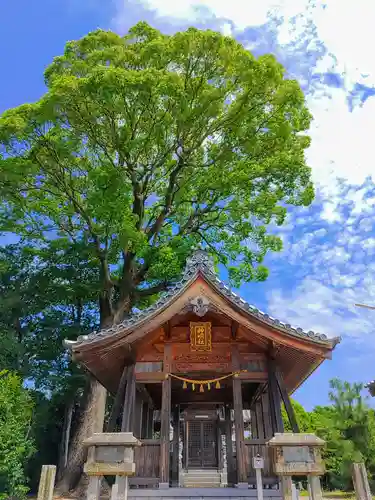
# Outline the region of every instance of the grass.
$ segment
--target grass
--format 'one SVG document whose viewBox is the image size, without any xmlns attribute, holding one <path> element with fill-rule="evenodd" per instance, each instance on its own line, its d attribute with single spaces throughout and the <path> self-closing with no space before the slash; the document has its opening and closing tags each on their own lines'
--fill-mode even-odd
<svg viewBox="0 0 375 500">
<path fill-rule="evenodd" d="M 323 498 L 329 500 L 355 500 L 356 498 L 355 493 L 353 492 L 346 492 L 338 490 L 336 491 L 323 491 Z M 304 490 L 299 492 L 299 496 L 304 497 L 308 497 L 308 492 Z M 375 496 L 373 496 L 373 500 L 375 500 Z"/>
</svg>

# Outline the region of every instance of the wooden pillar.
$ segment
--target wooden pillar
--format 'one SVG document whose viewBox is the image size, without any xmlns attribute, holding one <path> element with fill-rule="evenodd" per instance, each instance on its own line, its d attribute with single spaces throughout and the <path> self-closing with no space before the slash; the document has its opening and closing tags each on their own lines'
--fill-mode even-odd
<svg viewBox="0 0 375 500">
<path fill-rule="evenodd" d="M 121 407 L 124 400 L 126 387 L 127 378 L 128 366 L 125 366 L 123 370 L 115 398 L 107 425 L 106 432 L 114 432 L 117 424 L 117 421 L 120 415 L 121 411 Z"/>
<path fill-rule="evenodd" d="M 153 428 L 154 420 L 154 409 L 150 407 L 148 408 L 148 412 L 147 431 L 146 438 L 151 439 L 153 439 L 153 435 L 154 427 Z"/>
<path fill-rule="evenodd" d="M 250 415 L 251 421 L 250 419 L 251 431 L 251 435 L 252 439 L 257 439 L 258 437 L 257 420 L 256 416 L 255 407 L 254 405 L 253 407 L 250 411 Z"/>
<path fill-rule="evenodd" d="M 264 432 L 264 436 L 266 440 L 270 439 L 273 435 L 271 418 L 269 406 L 269 395 L 267 391 L 266 391 L 262 393 L 262 406 L 263 412 Z"/>
<path fill-rule="evenodd" d="M 144 402 L 142 404 L 142 412 L 141 431 L 140 438 L 143 439 L 147 438 L 147 433 L 148 413 L 148 403 Z"/>
<path fill-rule="evenodd" d="M 242 383 L 240 379 L 234 377 L 233 382 L 233 393 L 234 415 L 234 422 L 236 442 L 237 468 L 237 478 L 239 487 L 244 487 L 248 485 L 247 472 L 247 458 L 246 456 L 247 452 L 244 440 L 244 426 L 243 413 L 242 390 Z"/>
<path fill-rule="evenodd" d="M 161 451 L 160 474 L 160 481 L 159 488 L 169 488 L 169 444 L 170 424 L 171 402 L 171 378 L 167 377 L 162 384 L 162 398 L 161 421 L 161 429 L 160 433 L 161 437 Z"/>
<path fill-rule="evenodd" d="M 247 468 L 247 450 L 244 441 L 244 425 L 243 412 L 242 389 L 242 381 L 238 378 L 234 376 L 233 379 L 233 397 L 234 419 L 234 424 L 236 444 L 237 470 L 237 485 L 240 487 L 248 487 Z M 237 344 L 232 344 L 232 365 L 233 371 L 240 370 L 240 360 L 238 348 Z"/>
<path fill-rule="evenodd" d="M 218 414 L 216 423 L 217 427 L 217 452 L 218 466 L 218 470 L 221 471 L 223 470 L 223 463 L 222 442 L 222 431 L 220 419 L 220 417 Z"/>
<path fill-rule="evenodd" d="M 162 383 L 162 397 L 161 420 L 161 429 L 160 434 L 161 438 L 160 443 L 160 479 L 159 488 L 169 488 L 169 476 L 170 456 L 169 452 L 171 408 L 171 378 L 169 374 L 171 363 L 171 344 L 164 344 L 164 364 L 163 362 L 165 379 Z"/>
<path fill-rule="evenodd" d="M 236 481 L 234 475 L 235 471 L 234 462 L 233 448 L 232 441 L 232 430 L 231 411 L 230 407 L 226 406 L 225 409 L 225 430 L 226 448 L 227 466 L 228 480 L 228 484 L 234 485 Z"/>
<path fill-rule="evenodd" d="M 276 365 L 275 360 L 270 357 L 268 360 L 268 384 L 269 400 L 269 404 L 271 415 L 273 433 L 282 433 L 284 429 L 281 412 L 281 401 L 279 389 L 276 378 Z"/>
<path fill-rule="evenodd" d="M 258 433 L 257 437 L 260 439 L 264 439 L 265 437 L 264 424 L 264 417 L 262 405 L 262 400 L 260 396 L 259 398 L 255 404 L 255 409 L 257 428 Z"/>
<path fill-rule="evenodd" d="M 143 401 L 141 395 L 138 391 L 136 391 L 134 408 L 133 417 L 132 429 L 134 436 L 138 438 L 138 439 L 141 438 L 142 426 L 142 413 Z"/>
<path fill-rule="evenodd" d="M 172 486 L 178 486 L 179 480 L 179 446 L 180 424 L 180 409 L 178 405 L 176 405 L 173 410 L 173 445 L 172 468 Z"/>
<path fill-rule="evenodd" d="M 123 432 L 132 432 L 133 422 L 133 415 L 134 409 L 136 388 L 135 371 L 135 366 L 134 364 L 129 367 L 127 374 L 127 379 L 122 419 L 121 430 Z"/>
</svg>

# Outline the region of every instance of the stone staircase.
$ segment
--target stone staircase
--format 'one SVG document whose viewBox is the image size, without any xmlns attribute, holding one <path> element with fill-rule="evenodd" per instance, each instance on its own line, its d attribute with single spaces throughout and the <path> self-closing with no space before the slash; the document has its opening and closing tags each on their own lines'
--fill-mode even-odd
<svg viewBox="0 0 375 500">
<path fill-rule="evenodd" d="M 189 469 L 188 471 L 181 474 L 181 486 L 188 488 L 219 488 L 223 486 L 222 481 L 222 474 L 214 469 Z"/>
</svg>

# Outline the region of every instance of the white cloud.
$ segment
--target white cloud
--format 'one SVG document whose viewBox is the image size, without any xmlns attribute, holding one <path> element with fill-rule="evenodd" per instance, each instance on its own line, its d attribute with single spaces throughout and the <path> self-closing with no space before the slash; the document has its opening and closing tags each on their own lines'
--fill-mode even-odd
<svg viewBox="0 0 375 500">
<path fill-rule="evenodd" d="M 240 31 L 250 25 L 259 25 L 266 22 L 268 11 L 276 4 L 274 0 L 266 0 L 262 3 L 257 0 L 249 0 L 247 3 L 242 0 L 233 0 L 229 2 L 225 0 L 141 0 L 141 2 L 151 10 L 155 10 L 159 16 L 185 21 L 191 23 L 198 22 L 204 19 L 208 19 L 213 17 L 231 20 Z"/>
<path fill-rule="evenodd" d="M 339 220 L 331 223 L 321 218 L 324 211 L 311 210 L 311 218 L 306 223 L 297 216 L 289 218 L 289 224 L 294 228 L 294 232 L 282 232 L 285 242 L 285 252 L 276 258 L 272 257 L 270 263 L 271 275 L 267 290 L 268 310 L 272 315 L 292 324 L 331 335 L 340 335 L 353 339 L 357 342 L 371 342 L 374 347 L 373 326 L 375 318 L 375 312 L 354 307 L 355 302 L 375 305 L 375 235 L 373 229 L 375 208 L 368 194 L 370 185 L 359 188 L 342 189 Z M 287 275 L 287 287 L 279 283 Z M 349 226 L 342 213 L 344 212 L 351 221 Z M 273 279 L 277 286 L 272 286 Z"/>
<path fill-rule="evenodd" d="M 367 84 L 375 84 L 375 61 L 373 57 L 371 40 L 374 40 L 373 20 L 375 16 L 375 4 L 368 0 L 358 0 L 354 2 L 347 2 L 340 0 L 323 1 L 319 0 L 265 0 L 261 2 L 257 0 L 233 0 L 229 2 L 225 0 L 140 0 L 144 6 L 155 11 L 160 16 L 182 20 L 192 23 L 200 21 L 204 18 L 215 17 L 232 21 L 238 30 L 242 30 L 249 26 L 256 26 L 265 23 L 270 11 L 275 11 L 279 17 L 284 19 L 284 23 L 279 28 L 279 38 L 281 43 L 287 43 L 301 33 L 311 21 L 316 26 L 318 37 L 335 57 L 342 68 L 352 81 L 360 81 Z M 126 2 L 119 2 L 120 8 Z"/>
<path fill-rule="evenodd" d="M 339 336 L 355 338 L 357 342 L 367 342 L 371 339 L 375 348 L 375 339 L 372 334 L 374 319 L 374 312 L 354 307 L 356 302 L 375 303 L 375 295 L 373 291 L 369 296 L 369 291 L 363 290 L 360 294 L 349 287 L 344 290 L 335 290 L 316 279 L 308 277 L 290 293 L 276 291 L 270 292 L 268 305 L 269 313 L 281 320 L 286 320 L 290 323 L 308 330 L 324 333 L 329 336 Z"/>
<path fill-rule="evenodd" d="M 357 107 L 350 113 L 346 101 L 346 92 L 342 89 L 332 89 L 328 97 L 308 96 L 308 105 L 314 117 L 314 121 L 310 132 L 312 143 L 307 155 L 308 160 L 313 170 L 313 181 L 323 189 L 323 193 L 327 198 L 327 202 L 325 218 L 332 221 L 337 218 L 334 212 L 340 199 L 340 191 L 338 187 L 338 180 L 343 178 L 348 184 L 359 185 L 364 183 L 367 178 L 372 177 L 374 170 L 372 139 L 372 132 L 375 128 L 375 97 L 371 97 L 361 107 Z M 361 213 L 365 205 L 372 205 L 374 201 L 364 200 L 365 190 L 349 194 L 356 205 L 356 213 Z"/>
<path fill-rule="evenodd" d="M 221 32 L 226 36 L 232 36 L 233 32 L 232 25 L 230 23 L 226 22 L 227 23 L 223 23 L 223 25 L 221 27 Z"/>
<path fill-rule="evenodd" d="M 373 56 L 374 29 L 373 22 L 375 15 L 375 3 L 368 0 L 358 0 L 354 2 L 339 0 L 329 0 L 324 9 L 314 9 L 313 18 L 318 30 L 318 35 L 330 52 L 334 54 L 350 82 L 359 82 L 368 85 L 375 85 L 375 60 Z"/>
</svg>

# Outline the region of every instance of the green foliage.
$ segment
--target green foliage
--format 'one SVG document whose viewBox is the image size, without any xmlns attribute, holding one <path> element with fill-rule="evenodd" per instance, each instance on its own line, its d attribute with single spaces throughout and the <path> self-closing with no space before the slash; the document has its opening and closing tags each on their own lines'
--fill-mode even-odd
<svg viewBox="0 0 375 500">
<path fill-rule="evenodd" d="M 72 244 L 80 247 L 90 267 L 98 272 L 91 284 L 91 291 L 99 290 L 102 324 L 117 321 L 136 304 L 164 289 L 179 276 L 183 264 L 194 246 L 202 243 L 229 271 L 230 278 L 236 286 L 242 281 L 266 279 L 268 270 L 261 264 L 267 252 L 281 250 L 281 240 L 267 230 L 270 223 L 283 224 L 288 205 L 309 205 L 313 198 L 310 170 L 304 159 L 309 139 L 304 133 L 309 127 L 311 118 L 298 82 L 285 78 L 284 69 L 270 54 L 256 58 L 235 40 L 215 32 L 192 29 L 168 37 L 144 23 L 139 23 L 124 37 L 100 29 L 66 45 L 64 55 L 57 57 L 44 73 L 48 92 L 37 102 L 9 110 L 0 117 L 0 148 L 5 152 L 0 159 L 0 191 L 5 200 L 0 226 L 36 243 L 39 251 L 54 246 L 58 254 Z"/>
<path fill-rule="evenodd" d="M 324 478 L 324 484 L 327 489 L 352 490 L 351 465 L 354 461 L 364 462 L 368 471 L 371 485 L 375 488 L 375 412 L 367 404 L 362 395 L 363 384 L 343 382 L 335 378 L 329 382 L 331 389 L 329 395 L 332 405 L 323 407 L 318 405 L 312 412 L 306 412 L 300 404 L 294 401 L 292 403 L 301 432 L 311 432 L 316 434 L 327 442 L 323 454 L 326 466 L 326 474 Z M 292 431 L 284 408 L 282 409 L 285 431 Z"/>
<path fill-rule="evenodd" d="M 10 496 L 14 496 L 23 497 L 28 491 L 26 478 L 24 474 L 24 468 L 25 462 L 32 454 L 34 450 L 32 441 L 30 437 L 30 427 L 32 416 L 32 401 L 27 390 L 22 387 L 22 382 L 18 375 L 3 370 L 0 374 L 0 499 L 4 499 Z"/>
<path fill-rule="evenodd" d="M 301 404 L 294 400 L 292 400 L 292 404 L 296 417 L 297 422 L 299 426 L 300 432 L 309 432 L 311 429 L 311 417 L 310 413 L 305 410 Z M 288 419 L 284 405 L 282 405 L 282 415 L 284 426 L 285 432 L 292 432 L 292 428 Z"/>
<path fill-rule="evenodd" d="M 87 281 L 93 282 L 95 275 L 82 254 L 72 245 L 57 253 L 52 241 L 49 248 L 45 248 L 41 251 L 21 244 L 0 248 L 0 366 L 18 374 L 21 380 L 26 380 L 37 389 L 28 393 L 34 404 L 33 416 L 30 420 L 28 434 L 34 443 L 38 453 L 25 463 L 19 463 L 18 471 L 25 469 L 30 480 L 29 484 L 34 492 L 37 487 L 41 466 L 46 463 L 57 463 L 65 405 L 68 400 L 74 396 L 78 404 L 82 394 L 82 388 L 85 382 L 85 375 L 70 359 L 62 344 L 65 338 L 74 339 L 79 335 L 91 331 L 97 325 L 98 317 L 92 301 L 96 296 L 87 285 Z"/>
</svg>

